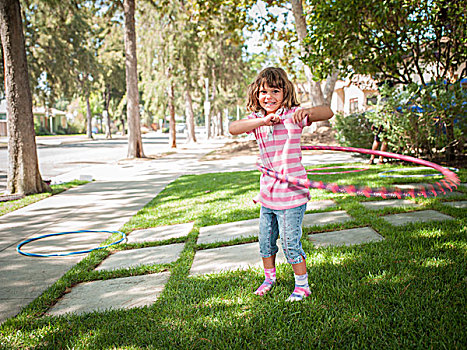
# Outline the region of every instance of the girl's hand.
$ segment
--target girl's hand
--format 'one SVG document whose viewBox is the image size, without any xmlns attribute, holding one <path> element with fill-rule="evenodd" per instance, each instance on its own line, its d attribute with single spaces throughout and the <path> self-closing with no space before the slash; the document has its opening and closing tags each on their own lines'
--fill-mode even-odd
<svg viewBox="0 0 467 350">
<path fill-rule="evenodd" d="M 310 115 L 311 117 L 311 108 L 302 108 L 304 109 L 299 109 L 295 111 L 292 117 L 294 123 L 298 123 L 303 121 L 304 119 L 309 117 Z M 305 124 L 307 124 L 307 122 L 305 119 Z"/>
<path fill-rule="evenodd" d="M 269 114 L 263 118 L 265 127 L 266 126 L 272 126 L 280 123 L 280 117 L 275 114 Z"/>
</svg>

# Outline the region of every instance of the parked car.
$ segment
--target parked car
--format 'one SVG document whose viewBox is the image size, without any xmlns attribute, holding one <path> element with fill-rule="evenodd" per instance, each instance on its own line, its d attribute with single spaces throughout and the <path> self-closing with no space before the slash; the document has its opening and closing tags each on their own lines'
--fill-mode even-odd
<svg viewBox="0 0 467 350">
<path fill-rule="evenodd" d="M 179 133 L 185 132 L 186 128 L 186 124 L 184 123 L 177 123 L 176 126 L 176 132 Z"/>
</svg>

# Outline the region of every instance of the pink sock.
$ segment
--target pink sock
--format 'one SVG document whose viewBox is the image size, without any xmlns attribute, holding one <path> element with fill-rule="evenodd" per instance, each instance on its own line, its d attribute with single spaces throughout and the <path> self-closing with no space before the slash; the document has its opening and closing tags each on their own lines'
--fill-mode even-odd
<svg viewBox="0 0 467 350">
<path fill-rule="evenodd" d="M 308 282 L 308 275 L 307 273 L 303 275 L 295 275 L 295 288 L 293 292 L 286 301 L 300 301 L 309 296 L 311 293 Z"/>
<path fill-rule="evenodd" d="M 269 269 L 264 269 L 265 279 L 264 281 L 258 288 L 254 293 L 254 294 L 262 296 L 263 295 L 270 291 L 275 283 L 276 279 L 276 267 Z"/>
</svg>

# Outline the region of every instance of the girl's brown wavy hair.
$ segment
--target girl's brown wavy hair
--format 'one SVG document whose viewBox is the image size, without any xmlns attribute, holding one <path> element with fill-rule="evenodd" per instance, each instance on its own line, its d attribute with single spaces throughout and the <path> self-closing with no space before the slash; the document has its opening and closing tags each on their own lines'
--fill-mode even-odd
<svg viewBox="0 0 467 350">
<path fill-rule="evenodd" d="M 274 67 L 268 67 L 261 71 L 252 83 L 248 86 L 247 106 L 247 110 L 251 112 L 261 112 L 259 111 L 267 112 L 260 106 L 259 99 L 259 92 L 262 86 L 266 85 L 271 88 L 281 88 L 283 91 L 283 96 L 282 107 L 289 109 L 296 106 L 299 106 L 300 104 L 297 98 L 294 86 L 288 78 L 286 73 L 283 69 Z"/>
</svg>

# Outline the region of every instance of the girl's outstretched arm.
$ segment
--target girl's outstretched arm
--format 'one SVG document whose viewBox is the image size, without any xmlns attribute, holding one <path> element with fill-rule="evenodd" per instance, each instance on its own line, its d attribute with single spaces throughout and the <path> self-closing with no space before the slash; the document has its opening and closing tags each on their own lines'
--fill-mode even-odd
<svg viewBox="0 0 467 350">
<path fill-rule="evenodd" d="M 330 119 L 334 114 L 328 106 L 323 105 L 309 108 L 298 109 L 293 116 L 293 120 L 296 124 L 301 121 L 305 118 L 307 118 L 306 124 L 309 125 L 313 122 L 322 121 Z"/>
<path fill-rule="evenodd" d="M 280 118 L 274 114 L 270 114 L 264 117 L 252 119 L 245 119 L 234 121 L 229 125 L 229 132 L 233 135 L 238 135 L 247 132 L 251 131 L 261 126 L 268 126 L 277 124 L 280 120 Z"/>
</svg>

